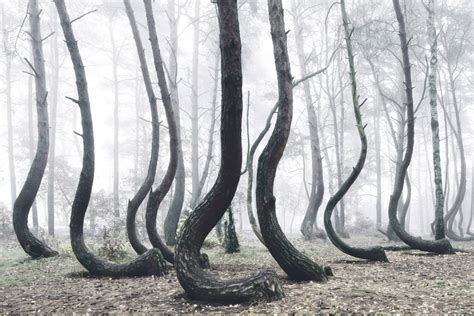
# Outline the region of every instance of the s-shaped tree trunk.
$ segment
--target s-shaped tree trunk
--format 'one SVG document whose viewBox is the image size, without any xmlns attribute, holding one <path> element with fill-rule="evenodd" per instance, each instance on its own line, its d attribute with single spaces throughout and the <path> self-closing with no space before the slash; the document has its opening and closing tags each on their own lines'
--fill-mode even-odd
<svg viewBox="0 0 474 316">
<path fill-rule="evenodd" d="M 390 198 L 389 207 L 389 218 L 391 226 L 399 238 L 408 245 L 419 250 L 443 254 L 450 254 L 455 252 L 447 239 L 429 241 L 414 237 L 407 233 L 401 225 L 397 217 L 397 206 L 403 190 L 405 178 L 412 157 L 414 145 L 414 112 L 412 88 L 411 69 L 407 36 L 404 17 L 400 5 L 399 0 L 393 0 L 393 4 L 399 27 L 399 34 L 401 47 L 405 85 L 407 118 L 407 144 L 405 154 L 402 163 L 395 176 L 394 190 Z"/>
<path fill-rule="evenodd" d="M 28 227 L 28 216 L 37 194 L 44 174 L 48 159 L 49 145 L 49 128 L 48 111 L 45 64 L 43 54 L 40 20 L 41 11 L 38 8 L 37 0 L 30 0 L 28 4 L 30 27 L 30 34 L 32 43 L 33 59 L 33 65 L 28 61 L 35 78 L 37 118 L 38 122 L 37 124 L 38 136 L 36 153 L 24 184 L 14 204 L 13 211 L 13 224 L 16 235 L 20 244 L 27 254 L 34 258 L 58 256 L 57 252 L 35 237 L 30 231 Z"/>
<path fill-rule="evenodd" d="M 96 275 L 117 277 L 125 276 L 162 275 L 165 263 L 159 250 L 152 249 L 128 263 L 118 264 L 103 260 L 95 256 L 87 247 L 84 240 L 83 230 L 84 220 L 91 195 L 94 177 L 95 165 L 95 157 L 93 125 L 85 70 L 74 33 L 72 28 L 70 19 L 65 5 L 64 0 L 54 0 L 60 20 L 62 28 L 73 66 L 76 80 L 76 84 L 78 96 L 78 100 L 70 99 L 77 104 L 80 109 L 82 126 L 83 154 L 82 168 L 77 189 L 72 206 L 70 222 L 70 233 L 72 249 L 79 262 L 92 274 Z"/>
<path fill-rule="evenodd" d="M 377 261 L 388 262 L 385 252 L 382 247 L 378 246 L 369 248 L 361 248 L 353 247 L 343 241 L 337 234 L 333 227 L 331 220 L 332 212 L 335 206 L 347 192 L 356 180 L 361 172 L 365 163 L 367 152 L 367 140 L 360 110 L 364 102 L 360 103 L 357 87 L 356 74 L 353 51 L 351 40 L 352 32 L 349 27 L 349 22 L 345 6 L 345 1 L 341 0 L 340 5 L 348 57 L 349 65 L 349 71 L 351 84 L 352 100 L 357 127 L 361 144 L 361 149 L 358 161 L 356 165 L 349 176 L 338 190 L 329 200 L 326 207 L 324 215 L 324 224 L 329 238 L 334 245 L 340 250 L 349 255 L 359 258 Z"/>
<path fill-rule="evenodd" d="M 154 182 L 157 166 L 159 147 L 159 121 L 157 107 L 157 103 L 148 68 L 143 45 L 138 28 L 132 7 L 129 0 L 124 0 L 125 9 L 129 20 L 137 50 L 142 74 L 149 103 L 152 122 L 152 137 L 150 161 L 147 174 L 144 181 L 133 198 L 128 202 L 127 217 L 127 233 L 131 244 L 134 250 L 139 254 L 145 253 L 147 249 L 140 241 L 137 234 L 136 225 L 136 215 L 139 208 L 150 191 Z"/>
<path fill-rule="evenodd" d="M 282 298 L 283 292 L 275 273 L 271 271 L 262 271 L 249 278 L 226 280 L 219 279 L 203 270 L 199 264 L 199 253 L 205 238 L 221 218 L 229 206 L 235 194 L 240 177 L 242 160 L 241 132 L 242 116 L 242 80 L 241 47 L 238 15 L 237 0 L 217 0 L 219 19 L 221 58 L 221 80 L 222 92 L 221 115 L 221 164 L 217 180 L 209 192 L 201 201 L 185 222 L 176 249 L 176 261 L 175 265 L 179 282 L 190 298 L 209 301 L 230 302 L 238 302 L 253 299 L 263 299 L 270 301 Z"/>
<path fill-rule="evenodd" d="M 273 194 L 273 188 L 277 167 L 285 149 L 291 128 L 293 104 L 293 86 L 287 46 L 287 36 L 284 21 L 284 14 L 281 0 L 268 0 L 268 6 L 275 64 L 277 75 L 279 96 L 278 101 L 278 111 L 277 120 L 272 134 L 258 161 L 256 193 L 257 210 L 261 232 L 266 246 L 279 265 L 292 280 L 305 280 L 326 281 L 327 277 L 323 269 L 309 258 L 297 250 L 285 236 L 278 222 L 276 214 L 275 196 Z"/>
</svg>

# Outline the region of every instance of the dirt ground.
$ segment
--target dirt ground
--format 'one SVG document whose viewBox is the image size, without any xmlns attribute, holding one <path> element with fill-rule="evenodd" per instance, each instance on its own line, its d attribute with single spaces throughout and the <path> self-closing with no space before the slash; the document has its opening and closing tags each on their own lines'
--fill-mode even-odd
<svg viewBox="0 0 474 316">
<path fill-rule="evenodd" d="M 243 241 L 241 254 L 228 255 L 219 247 L 204 250 L 210 257 L 212 271 L 225 278 L 251 274 L 258 269 L 275 268 L 283 283 L 286 297 L 278 302 L 223 305 L 187 300 L 172 270 L 164 277 L 125 278 L 121 279 L 94 278 L 87 275 L 66 246 L 61 247 L 61 256 L 57 258 L 36 260 L 29 260 L 14 242 L 2 242 L 0 249 L 0 313 L 60 313 L 67 312 L 90 313 L 113 312 L 178 313 L 289 313 L 293 314 L 320 313 L 376 313 L 380 315 L 395 313 L 474 313 L 474 253 L 459 253 L 455 255 L 432 255 L 415 251 L 388 251 L 389 263 L 369 263 L 351 258 L 338 251 L 331 243 L 322 241 L 302 242 L 295 235 L 294 244 L 319 263 L 331 266 L 335 276 L 324 284 L 312 282 L 297 283 L 288 281 L 266 250 L 255 241 Z M 351 243 L 359 245 L 370 244 L 389 245 L 381 239 L 360 237 L 350 239 Z M 474 251 L 474 242 L 454 243 L 455 247 Z"/>
</svg>

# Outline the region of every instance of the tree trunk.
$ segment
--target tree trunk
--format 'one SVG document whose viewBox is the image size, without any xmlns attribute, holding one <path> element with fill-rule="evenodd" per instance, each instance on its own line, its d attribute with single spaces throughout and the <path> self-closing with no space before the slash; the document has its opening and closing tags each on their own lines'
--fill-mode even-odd
<svg viewBox="0 0 474 316">
<path fill-rule="evenodd" d="M 376 226 L 377 230 L 382 229 L 382 166 L 381 151 L 382 153 L 381 139 L 380 135 L 381 135 L 380 119 L 381 113 L 380 108 L 381 104 L 380 104 L 382 96 L 377 92 L 376 104 L 375 123 L 375 151 L 376 173 L 377 177 L 376 184 Z"/>
<path fill-rule="evenodd" d="M 430 48 L 431 54 L 430 58 L 429 87 L 430 100 L 431 120 L 432 141 L 433 149 L 433 156 L 434 178 L 436 196 L 435 213 L 435 239 L 440 240 L 445 238 L 444 216 L 444 197 L 442 179 L 440 151 L 439 120 L 438 121 L 436 76 L 437 74 L 437 37 L 435 25 L 435 11 L 434 0 L 429 0 L 427 8 L 428 12 L 428 34 L 430 42 Z"/>
<path fill-rule="evenodd" d="M 199 201 L 199 187 L 200 183 L 199 168 L 199 127 L 198 123 L 199 115 L 199 60 L 200 24 L 200 0 L 195 1 L 194 13 L 193 30 L 194 34 L 193 41 L 192 73 L 192 112 L 191 116 L 192 122 L 191 148 L 192 162 L 192 194 L 190 208 L 194 209 Z"/>
<path fill-rule="evenodd" d="M 30 25 L 30 33 L 32 44 L 33 65 L 28 63 L 35 77 L 36 98 L 37 117 L 38 123 L 37 127 L 38 131 L 37 150 L 33 161 L 24 184 L 14 204 L 13 213 L 13 224 L 16 235 L 20 244 L 27 254 L 34 258 L 47 257 L 51 257 L 59 254 L 35 237 L 30 231 L 28 227 L 28 217 L 30 209 L 35 199 L 41 183 L 48 160 L 49 140 L 48 105 L 47 101 L 46 76 L 42 44 L 40 17 L 41 12 L 38 8 L 37 0 L 30 0 L 28 5 Z"/>
<path fill-rule="evenodd" d="M 462 205 L 466 191 L 466 175 L 467 171 L 463 138 L 459 106 L 456 93 L 456 86 L 454 74 L 451 63 L 447 59 L 449 86 L 453 103 L 455 118 L 455 127 L 448 115 L 448 120 L 453 130 L 455 139 L 458 146 L 460 163 L 460 177 L 458 190 L 452 205 L 447 212 L 445 218 L 445 223 L 448 223 L 455 218 L 456 215 L 462 207 Z M 447 237 L 453 240 L 460 241 L 465 241 L 474 240 L 473 237 L 464 238 L 458 235 L 448 228 L 446 232 Z"/>
<path fill-rule="evenodd" d="M 403 67 L 405 82 L 407 121 L 407 144 L 405 153 L 402 164 L 396 174 L 395 179 L 394 190 L 390 198 L 389 209 L 389 217 L 390 223 L 395 232 L 400 239 L 413 248 L 426 251 L 444 254 L 454 253 L 453 249 L 447 239 L 431 241 L 421 239 L 412 236 L 405 231 L 401 225 L 397 217 L 397 206 L 403 190 L 406 173 L 412 157 L 414 144 L 414 114 L 412 89 L 411 68 L 407 36 L 405 28 L 405 22 L 399 0 L 393 0 L 394 10 L 396 14 L 399 27 L 399 33 L 403 63 Z"/>
<path fill-rule="evenodd" d="M 325 190 L 324 185 L 322 161 L 318 129 L 318 123 L 314 107 L 310 89 L 310 85 L 308 81 L 304 81 L 303 84 L 304 97 L 308 119 L 308 123 L 310 139 L 312 175 L 311 192 L 307 209 L 300 230 L 306 240 L 310 240 L 318 236 L 325 236 L 324 232 L 317 229 L 317 214 L 322 202 Z M 295 0 L 292 0 L 292 10 L 293 22 L 295 29 L 295 37 L 298 60 L 300 68 L 300 74 L 302 78 L 308 75 L 306 64 L 306 58 L 304 55 L 304 46 L 303 29 L 300 23 L 300 13 L 296 4 Z M 313 228 L 317 230 L 313 234 Z"/>
<path fill-rule="evenodd" d="M 113 83 L 114 89 L 114 98 L 113 121 L 113 190 L 113 198 L 114 216 L 119 219 L 120 216 L 119 188 L 119 128 L 120 130 L 119 121 L 119 87 L 118 74 L 119 52 L 116 46 L 115 41 L 113 27 L 111 17 L 109 24 L 109 31 L 112 50 Z"/>
<path fill-rule="evenodd" d="M 356 73 L 351 41 L 352 31 L 349 27 L 349 23 L 345 6 L 345 1 L 341 0 L 341 13 L 342 17 L 349 64 L 349 69 L 351 84 L 352 100 L 356 123 L 361 143 L 361 148 L 359 158 L 356 165 L 349 176 L 332 197 L 328 201 L 324 214 L 324 224 L 329 238 L 336 247 L 345 253 L 355 257 L 375 261 L 388 262 L 385 252 L 381 246 L 369 248 L 359 248 L 353 247 L 343 241 L 337 234 L 333 227 L 331 220 L 332 212 L 335 206 L 343 197 L 357 179 L 364 166 L 367 154 L 367 138 L 365 132 L 365 127 L 363 124 L 360 109 L 362 105 L 359 101 L 359 97 L 357 88 Z"/>
<path fill-rule="evenodd" d="M 242 160 L 241 131 L 242 115 L 242 83 L 241 50 L 237 2 L 229 0 L 219 0 L 217 4 L 220 24 L 221 70 L 222 99 L 221 108 L 221 164 L 218 177 L 213 187 L 201 201 L 185 222 L 176 249 L 176 269 L 179 282 L 190 298 L 209 301 L 228 302 L 238 302 L 253 299 L 263 299 L 269 301 L 279 299 L 283 296 L 283 292 L 275 273 L 271 271 L 262 271 L 251 277 L 233 280 L 222 280 L 204 271 L 199 265 L 199 253 L 205 238 L 221 218 L 230 205 L 237 188 L 240 176 Z"/>
<path fill-rule="evenodd" d="M 169 84 L 171 101 L 173 106 L 177 126 L 178 148 L 178 162 L 175 179 L 175 184 L 173 198 L 164 222 L 164 236 L 166 243 L 170 246 L 174 246 L 176 243 L 176 233 L 183 206 L 185 193 L 185 180 L 186 176 L 185 171 L 182 143 L 179 102 L 178 85 L 177 74 L 178 76 L 178 66 L 177 62 L 178 54 L 178 18 L 175 12 L 175 0 L 170 0 L 168 3 L 168 13 L 170 33 L 169 75 Z"/>
<path fill-rule="evenodd" d="M 52 77 L 50 98 L 51 102 L 50 113 L 50 140 L 48 166 L 48 187 L 47 189 L 48 193 L 47 197 L 48 215 L 48 234 L 53 237 L 55 233 L 55 195 L 54 191 L 55 187 L 55 164 L 56 142 L 57 116 L 58 93 L 59 79 L 59 54 L 57 37 L 57 33 L 56 31 L 52 38 L 51 58 L 52 62 Z M 57 22 L 57 19 L 53 17 L 55 26 Z"/>
<path fill-rule="evenodd" d="M 7 41 L 8 34 L 5 21 L 4 10 L 2 5 L 2 28 L 4 44 L 4 51 L 6 59 L 6 77 L 5 75 L 6 85 L 5 89 L 6 93 L 6 99 L 8 135 L 8 163 L 9 169 L 10 191 L 11 207 L 13 208 L 17 195 L 16 186 L 16 177 L 14 159 L 13 131 L 12 114 L 11 86 L 11 72 L 13 53 L 8 46 L 8 39 Z"/>
<path fill-rule="evenodd" d="M 157 189 L 152 191 L 149 198 L 146 209 L 146 227 L 149 239 L 153 247 L 160 249 L 165 259 L 170 263 L 174 263 L 174 254 L 172 250 L 168 248 L 159 235 L 157 229 L 156 220 L 159 207 L 164 198 L 170 189 L 176 174 L 178 159 L 178 136 L 176 120 L 165 76 L 161 54 L 157 36 L 155 22 L 151 0 L 144 0 L 149 37 L 152 49 L 154 64 L 163 103 L 165 109 L 168 126 L 170 141 L 170 159 L 166 173 Z"/>
<path fill-rule="evenodd" d="M 76 80 L 76 84 L 78 96 L 78 100 L 73 101 L 79 105 L 82 125 L 83 153 L 82 169 L 72 207 L 70 222 L 70 233 L 72 249 L 77 259 L 91 274 L 116 277 L 124 276 L 163 275 L 164 260 L 158 249 L 152 249 L 128 263 L 121 264 L 117 264 L 103 260 L 95 256 L 87 247 L 84 240 L 83 230 L 84 220 L 91 195 L 94 177 L 95 165 L 95 156 L 93 126 L 85 70 L 79 50 L 77 42 L 73 32 L 70 19 L 65 5 L 64 0 L 54 0 L 61 23 L 62 28 L 73 66 Z"/>
<path fill-rule="evenodd" d="M 157 107 L 157 103 L 148 68 L 143 45 L 135 18 L 134 13 L 129 0 L 124 0 L 125 9 L 129 20 L 137 50 L 142 74 L 149 103 L 152 122 L 152 137 L 150 161 L 146 177 L 136 194 L 128 203 L 127 216 L 127 233 L 131 244 L 134 250 L 139 254 L 145 253 L 147 249 L 139 240 L 136 228 L 136 217 L 137 211 L 151 189 L 155 178 L 159 151 L 159 121 Z"/>
<path fill-rule="evenodd" d="M 33 101 L 32 90 L 33 80 L 31 76 L 28 79 L 28 126 L 29 142 L 28 144 L 30 164 L 32 164 L 34 159 L 35 153 L 34 143 L 35 139 L 34 135 L 33 114 L 33 104 L 32 99 Z M 32 210 L 33 228 L 35 232 L 38 232 L 39 227 L 38 218 L 38 212 L 36 198 L 32 205 Z"/>
<path fill-rule="evenodd" d="M 291 279 L 298 280 L 305 280 L 326 281 L 327 277 L 322 268 L 296 249 L 285 236 L 278 222 L 276 214 L 275 197 L 272 192 L 277 168 L 286 146 L 291 127 L 293 104 L 293 85 L 287 47 L 287 36 L 285 28 L 283 10 L 281 0 L 269 0 L 268 2 L 275 66 L 277 74 L 279 95 L 277 120 L 272 134 L 258 161 L 256 194 L 257 210 L 262 236 L 268 249 L 274 258 Z"/>
</svg>

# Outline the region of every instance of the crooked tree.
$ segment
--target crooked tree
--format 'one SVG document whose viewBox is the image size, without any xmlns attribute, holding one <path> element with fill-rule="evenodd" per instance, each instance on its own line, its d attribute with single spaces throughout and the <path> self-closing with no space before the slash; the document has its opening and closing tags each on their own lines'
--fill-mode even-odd
<svg viewBox="0 0 474 316">
<path fill-rule="evenodd" d="M 349 71 L 351 86 L 351 94 L 357 129 L 361 143 L 361 148 L 358 161 L 356 165 L 349 176 L 342 185 L 328 201 L 324 214 L 324 224 L 329 238 L 334 245 L 343 252 L 352 256 L 364 259 L 387 262 L 388 260 L 382 247 L 362 248 L 353 247 L 343 241 L 337 234 L 333 227 L 331 220 L 333 209 L 346 193 L 357 179 L 363 169 L 367 155 L 367 150 L 368 146 L 365 131 L 365 126 L 363 125 L 361 112 L 360 110 L 364 103 L 359 103 L 359 96 L 357 86 L 356 74 L 351 37 L 353 33 L 349 26 L 349 21 L 345 6 L 345 0 L 341 0 L 340 5 L 349 65 Z"/>
<path fill-rule="evenodd" d="M 94 178 L 95 166 L 95 152 L 93 126 L 85 69 L 76 39 L 72 28 L 71 21 L 64 0 L 54 0 L 55 5 L 60 19 L 61 25 L 73 67 L 76 81 L 76 86 L 78 97 L 77 99 L 69 98 L 79 106 L 81 116 L 83 148 L 82 167 L 79 181 L 72 206 L 70 222 L 70 234 L 72 250 L 78 260 L 91 274 L 105 276 L 112 276 L 114 277 L 125 276 L 162 275 L 165 263 L 159 250 L 155 249 L 151 249 L 135 259 L 129 262 L 121 264 L 112 263 L 99 258 L 87 248 L 84 239 L 83 230 L 84 220 L 90 200 Z"/>
<path fill-rule="evenodd" d="M 277 167 L 285 149 L 291 128 L 293 104 L 293 85 L 287 46 L 287 37 L 284 20 L 284 14 L 281 0 L 269 0 L 268 5 L 274 56 L 278 85 L 278 114 L 274 129 L 270 138 L 259 158 L 258 162 L 256 192 L 257 212 L 262 236 L 266 246 L 279 265 L 288 275 L 293 280 L 307 280 L 326 281 L 327 277 L 322 268 L 295 248 L 285 236 L 278 222 L 276 214 L 275 196 L 273 194 L 273 188 Z"/>
<path fill-rule="evenodd" d="M 28 228 L 28 216 L 37 194 L 47 165 L 49 149 L 49 128 L 48 109 L 45 65 L 43 53 L 40 16 L 41 12 L 38 7 L 37 0 L 29 0 L 28 5 L 28 11 L 30 26 L 30 34 L 32 46 L 33 65 L 27 60 L 35 79 L 35 98 L 37 113 L 37 131 L 38 135 L 36 153 L 23 186 L 18 196 L 15 201 L 13 209 L 13 224 L 16 235 L 20 244 L 27 254 L 34 258 L 47 257 L 51 257 L 59 254 L 33 235 Z"/>
<path fill-rule="evenodd" d="M 453 249 L 447 239 L 430 241 L 415 237 L 406 232 L 397 217 L 397 207 L 403 190 L 406 174 L 412 157 L 414 145 L 414 126 L 415 122 L 413 100 L 413 91 L 411 73 L 411 67 L 409 55 L 409 48 L 404 17 L 400 5 L 399 0 L 393 0 L 393 5 L 399 28 L 399 34 L 402 56 L 406 101 L 407 123 L 407 143 L 405 153 L 401 164 L 395 175 L 394 189 L 390 198 L 389 207 L 388 211 L 389 215 L 390 225 L 401 240 L 413 248 L 425 251 L 446 254 L 454 253 Z"/>
<path fill-rule="evenodd" d="M 156 224 L 157 214 L 160 205 L 166 195 L 170 189 L 176 173 L 178 162 L 178 134 L 176 120 L 171 99 L 166 80 L 156 29 L 152 4 L 150 0 L 144 0 L 148 32 L 152 50 L 154 65 L 158 80 L 158 84 L 160 89 L 162 101 L 164 106 L 166 115 L 170 140 L 170 159 L 166 173 L 157 189 L 153 190 L 150 194 L 146 209 L 146 227 L 149 239 L 153 247 L 160 249 L 165 259 L 170 263 L 174 263 L 174 254 L 172 250 L 168 248 L 159 235 Z"/>
<path fill-rule="evenodd" d="M 222 217 L 229 206 L 235 194 L 240 177 L 242 161 L 241 131 L 242 117 L 242 75 L 241 48 L 237 1 L 229 0 L 217 0 L 219 24 L 221 57 L 221 83 L 222 91 L 221 114 L 221 159 L 219 172 L 215 183 L 208 193 L 195 208 L 183 225 L 176 249 L 176 259 L 175 266 L 179 282 L 190 298 L 209 301 L 230 302 L 238 302 L 253 299 L 263 299 L 269 301 L 280 299 L 284 294 L 275 273 L 271 271 L 262 271 L 248 278 L 229 280 L 223 280 L 212 275 L 201 268 L 199 262 L 200 249 L 206 237 Z"/>
<path fill-rule="evenodd" d="M 148 249 L 141 243 L 138 237 L 136 227 L 136 215 L 139 208 L 150 191 L 154 181 L 157 167 L 159 147 L 159 122 L 156 97 L 153 88 L 148 68 L 144 49 L 133 10 L 129 0 L 124 0 L 124 4 L 127 16 L 129 20 L 139 59 L 141 70 L 150 108 L 152 124 L 152 136 L 150 160 L 146 177 L 134 197 L 130 200 L 128 204 L 126 224 L 128 237 L 133 248 L 138 254 L 144 254 Z"/>
</svg>

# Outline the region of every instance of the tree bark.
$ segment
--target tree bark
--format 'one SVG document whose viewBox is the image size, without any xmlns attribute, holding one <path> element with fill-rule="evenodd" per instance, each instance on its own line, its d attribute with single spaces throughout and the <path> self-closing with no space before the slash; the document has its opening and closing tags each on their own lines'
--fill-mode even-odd
<svg viewBox="0 0 474 316">
<path fill-rule="evenodd" d="M 428 12 L 428 34 L 430 42 L 430 61 L 429 84 L 430 103 L 433 155 L 434 177 L 436 202 L 435 207 L 435 240 L 445 239 L 444 212 L 444 197 L 442 179 L 441 161 L 440 154 L 440 146 L 439 125 L 437 105 L 437 89 L 436 85 L 437 67 L 437 37 L 435 23 L 435 0 L 429 0 L 427 8 Z"/>
<path fill-rule="evenodd" d="M 30 209 L 35 199 L 41 183 L 48 160 L 49 140 L 48 106 L 47 99 L 45 63 L 44 62 L 41 33 L 40 16 L 41 11 L 38 8 L 37 0 L 29 0 L 28 6 L 32 47 L 33 65 L 28 63 L 35 77 L 37 120 L 38 137 L 36 153 L 24 184 L 14 204 L 13 213 L 13 224 L 16 235 L 20 244 L 26 253 L 34 258 L 47 257 L 58 256 L 57 252 L 35 237 L 30 231 L 28 227 L 28 217 Z"/>
<path fill-rule="evenodd" d="M 35 139 L 34 135 L 33 114 L 33 101 L 32 103 L 33 97 L 32 93 L 33 87 L 32 89 L 33 81 L 31 75 L 28 79 L 28 128 L 29 140 L 28 144 L 30 164 L 32 164 L 34 159 L 35 153 L 34 143 Z M 36 198 L 32 205 L 32 212 L 33 228 L 35 232 L 38 232 L 39 227 L 38 218 L 38 214 Z"/>
<path fill-rule="evenodd" d="M 175 265 L 179 282 L 190 298 L 209 301 L 226 302 L 237 302 L 254 299 L 263 299 L 269 301 L 279 299 L 283 296 L 283 292 L 275 273 L 271 271 L 262 271 L 248 278 L 229 280 L 222 280 L 204 271 L 199 264 L 199 253 L 205 238 L 221 218 L 230 205 L 237 188 L 240 176 L 242 160 L 241 132 L 242 116 L 242 80 L 241 47 L 238 17 L 237 1 L 229 0 L 218 0 L 217 4 L 220 24 L 221 70 L 222 101 L 221 106 L 221 165 L 216 182 L 208 193 L 197 206 L 185 222 L 176 249 L 176 261 Z"/>
<path fill-rule="evenodd" d="M 176 233 L 183 206 L 185 193 L 185 177 L 186 179 L 184 164 L 181 130 L 179 100 L 177 75 L 178 73 L 178 66 L 177 62 L 178 56 L 178 17 L 175 11 L 175 0 L 170 0 L 168 3 L 168 13 L 170 32 L 170 38 L 169 71 L 169 82 L 170 94 L 177 126 L 178 146 L 178 162 L 175 179 L 175 184 L 173 198 L 164 222 L 164 236 L 166 243 L 170 246 L 174 246 L 177 242 L 176 237 Z"/>
<path fill-rule="evenodd" d="M 389 262 L 382 247 L 378 246 L 369 248 L 361 248 L 353 247 L 343 241 L 337 234 L 332 225 L 331 218 L 333 209 L 346 193 L 357 179 L 364 166 L 367 154 L 367 138 L 365 132 L 365 127 L 363 124 L 360 109 L 365 101 L 361 104 L 359 98 L 357 87 L 356 74 L 352 44 L 351 41 L 352 31 L 349 27 L 349 22 L 345 6 L 345 1 L 341 0 L 340 4 L 349 64 L 349 71 L 351 84 L 352 100 L 356 123 L 361 143 L 361 148 L 358 161 L 356 165 L 349 176 L 332 197 L 328 201 L 324 214 L 324 224 L 329 238 L 335 246 L 346 254 L 359 258 L 375 261 Z"/>
<path fill-rule="evenodd" d="M 403 190 L 406 173 L 412 157 L 414 144 L 414 114 L 412 89 L 411 68 L 407 36 L 405 26 L 405 22 L 399 0 L 393 0 L 393 4 L 399 27 L 399 33 L 403 63 L 403 69 L 405 81 L 406 104 L 407 118 L 407 144 L 405 153 L 402 164 L 396 174 L 395 179 L 394 190 L 390 198 L 389 207 L 389 218 L 391 226 L 399 238 L 408 245 L 416 249 L 443 254 L 449 254 L 454 253 L 453 249 L 447 239 L 431 241 L 413 237 L 404 230 L 397 217 L 397 206 Z"/>
<path fill-rule="evenodd" d="M 317 228 L 317 214 L 322 202 L 324 195 L 324 185 L 322 161 L 318 129 L 318 122 L 313 104 L 309 81 L 303 81 L 304 98 L 308 119 L 308 125 L 310 138 L 312 177 L 309 201 L 303 221 L 301 225 L 300 230 L 306 240 L 310 240 L 320 236 L 325 236 L 324 232 Z M 296 4 L 295 0 L 292 0 L 292 12 L 293 22 L 295 29 L 295 35 L 296 47 L 300 69 L 300 74 L 303 79 L 307 75 L 306 58 L 304 55 L 304 46 L 303 29 L 300 23 L 300 13 Z M 313 233 L 313 229 L 317 230 Z"/>
<path fill-rule="evenodd" d="M 52 76 L 50 100 L 51 100 L 50 107 L 50 144 L 49 148 L 48 171 L 47 205 L 48 207 L 48 234 L 53 237 L 55 233 L 55 191 L 54 193 L 55 185 L 55 165 L 57 118 L 58 91 L 59 85 L 59 54 L 57 38 L 57 31 L 52 37 L 51 59 L 52 61 Z M 54 22 L 56 26 L 57 21 L 54 17 Z"/>
<path fill-rule="evenodd" d="M 7 47 L 8 43 L 7 36 L 8 38 L 8 32 L 6 26 L 6 20 L 4 14 L 4 9 L 2 5 L 2 29 L 4 44 L 4 51 L 6 59 L 6 76 L 5 74 L 6 85 L 5 89 L 6 93 L 6 110 L 7 114 L 8 140 L 8 163 L 9 169 L 10 191 L 11 207 L 13 208 L 15 201 L 17 197 L 16 178 L 14 156 L 13 133 L 13 120 L 11 92 L 11 81 L 12 83 L 11 74 L 13 52 Z"/>
<path fill-rule="evenodd" d="M 164 71 L 156 29 L 151 0 L 144 0 L 149 37 L 152 49 L 154 64 L 163 103 L 165 110 L 168 126 L 170 141 L 170 159 L 166 173 L 157 189 L 152 191 L 149 198 L 146 209 L 146 227 L 149 239 L 153 247 L 160 249 L 166 261 L 174 264 L 174 254 L 172 250 L 168 248 L 164 242 L 158 234 L 156 222 L 159 206 L 170 189 L 176 174 L 178 159 L 178 136 L 176 119 L 170 97 Z"/>
<path fill-rule="evenodd" d="M 200 0 L 196 0 L 194 8 L 193 35 L 193 46 L 192 69 L 192 112 L 191 116 L 192 122 L 191 149 L 192 163 L 192 193 L 190 206 L 193 210 L 199 201 L 200 196 L 199 191 L 200 182 L 199 169 L 199 125 L 198 121 L 199 117 L 199 56 L 200 26 Z"/>
<path fill-rule="evenodd" d="M 283 10 L 281 0 L 269 0 L 268 4 L 276 72 L 277 72 L 279 99 L 278 97 L 278 111 L 277 120 L 272 134 L 258 161 L 256 193 L 257 210 L 261 232 L 266 245 L 273 257 L 290 278 L 296 280 L 305 280 L 326 281 L 327 277 L 322 268 L 295 248 L 285 236 L 278 222 L 276 214 L 275 197 L 272 192 L 277 168 L 286 146 L 291 127 L 293 104 L 293 86 L 287 46 L 287 36 L 285 28 Z"/>
<path fill-rule="evenodd" d="M 82 169 L 72 207 L 70 222 L 70 233 L 72 249 L 79 262 L 92 274 L 96 275 L 116 277 L 127 276 L 162 275 L 165 263 L 159 250 L 152 249 L 128 263 L 118 264 L 102 260 L 94 255 L 87 247 L 84 240 L 83 230 L 84 220 L 91 195 L 94 177 L 95 165 L 95 157 L 93 125 L 85 70 L 76 39 L 72 28 L 70 19 L 65 5 L 64 0 L 54 0 L 58 13 L 66 42 L 73 66 L 76 80 L 78 99 L 73 101 L 80 107 L 82 127 L 83 151 Z"/>
<path fill-rule="evenodd" d="M 144 254 L 148 249 L 141 243 L 138 237 L 136 227 L 136 215 L 139 208 L 150 191 L 154 182 L 157 166 L 159 150 L 159 120 L 158 116 L 157 103 L 150 76 L 143 46 L 137 24 L 132 7 L 129 0 L 124 0 L 125 9 L 129 20 L 137 50 L 144 83 L 149 103 L 152 122 L 152 138 L 150 160 L 146 177 L 136 194 L 128 203 L 127 216 L 127 231 L 128 237 L 133 248 L 138 254 Z"/>
<path fill-rule="evenodd" d="M 119 219 L 120 215 L 119 188 L 119 128 L 120 130 L 119 121 L 119 88 L 118 71 L 119 55 L 120 53 L 117 48 L 115 43 L 115 39 L 113 31 L 112 18 L 110 18 L 109 25 L 109 31 L 112 50 L 113 83 L 114 91 L 113 125 L 113 200 L 114 216 Z"/>
</svg>

